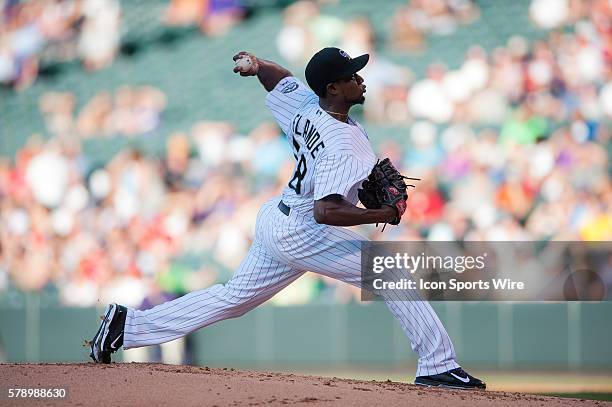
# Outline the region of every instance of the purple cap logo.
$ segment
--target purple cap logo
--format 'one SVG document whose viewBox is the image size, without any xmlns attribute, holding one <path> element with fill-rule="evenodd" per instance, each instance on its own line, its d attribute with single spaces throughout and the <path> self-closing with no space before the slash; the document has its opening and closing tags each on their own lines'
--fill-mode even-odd
<svg viewBox="0 0 612 407">
<path fill-rule="evenodd" d="M 351 57 L 344 51 L 340 49 L 339 52 L 343 57 L 349 60 L 351 60 Z"/>
</svg>

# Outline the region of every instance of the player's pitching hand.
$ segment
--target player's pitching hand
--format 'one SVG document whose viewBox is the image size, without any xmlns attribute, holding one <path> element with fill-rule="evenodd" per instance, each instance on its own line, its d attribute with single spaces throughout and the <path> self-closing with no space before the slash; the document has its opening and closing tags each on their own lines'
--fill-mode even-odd
<svg viewBox="0 0 612 407">
<path fill-rule="evenodd" d="M 253 76 L 258 74 L 260 64 L 258 59 L 255 55 L 245 51 L 242 51 L 232 57 L 235 63 L 235 67 L 233 68 L 233 72 L 238 73 L 242 76 Z"/>
</svg>

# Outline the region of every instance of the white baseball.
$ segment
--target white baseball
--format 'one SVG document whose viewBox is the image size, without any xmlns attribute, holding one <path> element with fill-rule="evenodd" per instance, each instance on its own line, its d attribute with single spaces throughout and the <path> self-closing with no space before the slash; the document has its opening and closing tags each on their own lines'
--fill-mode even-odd
<svg viewBox="0 0 612 407">
<path fill-rule="evenodd" d="M 253 64 L 252 60 L 249 56 L 245 56 L 235 61 L 235 65 L 238 67 L 241 72 L 247 72 L 252 68 Z"/>
</svg>

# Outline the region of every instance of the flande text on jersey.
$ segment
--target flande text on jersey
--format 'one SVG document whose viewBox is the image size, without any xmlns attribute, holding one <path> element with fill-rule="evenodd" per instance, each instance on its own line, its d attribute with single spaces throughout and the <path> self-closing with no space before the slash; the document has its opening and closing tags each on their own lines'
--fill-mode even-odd
<svg viewBox="0 0 612 407">
<path fill-rule="evenodd" d="M 296 136 L 302 136 L 305 144 L 307 148 L 310 152 L 312 157 L 315 158 L 315 153 L 320 149 L 326 148 L 324 142 L 320 140 L 321 136 L 317 130 L 312 124 L 309 119 L 305 119 L 305 120 L 300 133 L 300 125 L 304 116 L 297 114 L 293 120 L 292 124 L 292 128 L 293 132 Z M 298 151 L 300 146 L 295 146 Z M 295 139 L 294 142 L 295 145 Z"/>
</svg>

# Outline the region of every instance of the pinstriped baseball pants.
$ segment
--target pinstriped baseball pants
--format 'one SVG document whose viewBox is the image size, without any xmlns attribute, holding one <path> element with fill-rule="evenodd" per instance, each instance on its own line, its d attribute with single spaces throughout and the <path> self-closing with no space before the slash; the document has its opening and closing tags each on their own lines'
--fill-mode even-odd
<svg viewBox="0 0 612 407">
<path fill-rule="evenodd" d="M 267 202 L 260 210 L 257 219 L 255 239 L 247 255 L 231 279 L 225 284 L 219 284 L 194 292 L 144 311 L 128 309 L 124 337 L 124 348 L 128 349 L 167 342 L 219 321 L 240 316 L 268 300 L 307 271 L 318 273 L 360 287 L 361 277 L 361 243 L 365 238 L 349 230 L 343 228 L 317 224 L 311 217 L 292 210 L 288 217 L 277 208 L 279 198 Z M 444 327 L 428 302 L 417 299 L 413 301 L 403 301 L 387 298 L 385 302 L 392 314 L 400 323 L 418 357 L 417 376 L 438 374 L 458 367 L 452 343 Z"/>
</svg>

